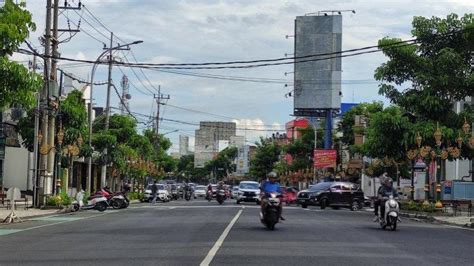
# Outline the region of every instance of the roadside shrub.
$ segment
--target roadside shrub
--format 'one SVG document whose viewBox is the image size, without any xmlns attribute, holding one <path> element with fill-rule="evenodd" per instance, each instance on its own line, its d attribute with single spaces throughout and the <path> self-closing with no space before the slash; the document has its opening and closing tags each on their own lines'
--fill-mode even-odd
<svg viewBox="0 0 474 266">
<path fill-rule="evenodd" d="M 48 197 L 47 202 L 46 204 L 49 206 L 56 206 L 58 207 L 69 206 L 72 202 L 71 196 L 70 198 L 67 194 L 67 193 L 63 192 L 54 196 Z"/>
<path fill-rule="evenodd" d="M 143 199 L 144 195 L 143 193 L 135 192 L 131 192 L 128 194 L 128 198 L 131 200 L 138 200 L 136 199 L 140 200 Z"/>
</svg>

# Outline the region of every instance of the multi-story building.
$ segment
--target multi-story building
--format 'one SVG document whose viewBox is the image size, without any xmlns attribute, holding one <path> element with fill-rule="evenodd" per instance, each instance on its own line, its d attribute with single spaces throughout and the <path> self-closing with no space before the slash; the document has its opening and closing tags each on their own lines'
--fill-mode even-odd
<svg viewBox="0 0 474 266">
<path fill-rule="evenodd" d="M 189 138 L 188 136 L 180 135 L 179 138 L 179 154 L 180 156 L 184 156 L 189 154 Z"/>
<path fill-rule="evenodd" d="M 195 149 L 194 164 L 196 168 L 204 168 L 205 163 L 213 159 L 215 155 L 219 152 L 219 142 L 225 140 L 230 141 L 231 137 L 236 135 L 236 123 L 232 122 L 200 122 L 200 128 L 195 131 Z"/>
</svg>

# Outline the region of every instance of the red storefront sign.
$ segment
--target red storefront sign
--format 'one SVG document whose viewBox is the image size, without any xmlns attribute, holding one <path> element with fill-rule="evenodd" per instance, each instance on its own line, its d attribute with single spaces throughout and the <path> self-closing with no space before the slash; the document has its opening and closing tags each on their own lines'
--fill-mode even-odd
<svg viewBox="0 0 474 266">
<path fill-rule="evenodd" d="M 335 169 L 336 168 L 337 160 L 337 151 L 335 150 L 314 150 L 314 167 L 317 168 L 323 169 L 324 168 L 329 168 L 331 167 Z"/>
</svg>

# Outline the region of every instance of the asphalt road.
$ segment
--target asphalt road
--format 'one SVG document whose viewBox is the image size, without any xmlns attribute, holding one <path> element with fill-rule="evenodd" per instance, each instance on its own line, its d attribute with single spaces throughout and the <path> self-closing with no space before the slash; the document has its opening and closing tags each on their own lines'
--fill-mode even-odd
<svg viewBox="0 0 474 266">
<path fill-rule="evenodd" d="M 285 222 L 277 225 L 276 231 L 267 231 L 258 220 L 258 207 L 254 204 L 237 205 L 231 200 L 219 207 L 217 203 L 198 200 L 187 202 L 181 200 L 169 203 L 158 203 L 154 206 L 145 203 L 132 205 L 129 209 L 117 211 L 109 210 L 103 213 L 88 211 L 73 214 L 43 217 L 13 225 L 0 225 L 0 265 L 204 265 L 209 262 L 213 265 L 400 265 L 474 265 L 474 255 L 472 248 L 474 241 L 474 230 L 404 220 L 396 232 L 382 230 L 372 220 L 371 214 L 363 211 L 353 212 L 346 210 L 321 210 L 311 207 L 307 209 L 292 207 L 284 209 Z"/>
</svg>

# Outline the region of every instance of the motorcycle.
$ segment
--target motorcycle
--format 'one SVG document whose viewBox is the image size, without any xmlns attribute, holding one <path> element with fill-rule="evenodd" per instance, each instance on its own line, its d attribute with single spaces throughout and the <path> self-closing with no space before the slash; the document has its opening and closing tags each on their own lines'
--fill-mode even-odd
<svg viewBox="0 0 474 266">
<path fill-rule="evenodd" d="M 279 222 L 280 217 L 279 216 L 280 201 L 281 195 L 277 193 L 271 193 L 265 198 L 266 204 L 264 211 L 264 214 L 260 213 L 261 218 L 260 216 L 261 221 L 268 229 L 273 230 L 275 229 L 275 225 Z"/>
<path fill-rule="evenodd" d="M 208 200 L 209 203 L 212 199 L 213 197 L 213 192 L 209 190 L 208 190 L 206 194 L 206 198 L 204 199 Z"/>
<path fill-rule="evenodd" d="M 192 191 L 190 190 L 186 190 L 185 193 L 185 197 L 186 201 L 192 200 L 191 199 L 192 195 Z"/>
<path fill-rule="evenodd" d="M 399 217 L 399 203 L 395 200 L 393 196 L 390 196 L 385 202 L 385 213 L 383 219 L 379 216 L 379 222 L 382 229 L 384 229 L 388 227 L 393 231 L 395 231 L 397 227 L 397 223 L 402 221 Z"/>
<path fill-rule="evenodd" d="M 216 195 L 216 199 L 219 204 L 223 204 L 227 196 L 226 193 L 227 192 L 223 189 L 218 189 Z"/>
<path fill-rule="evenodd" d="M 78 192 L 76 196 L 76 200 L 72 202 L 72 210 L 75 211 L 91 209 L 95 209 L 101 212 L 105 211 L 109 205 L 106 197 L 102 195 L 98 194 L 91 196 L 87 198 L 87 203 L 85 206 L 83 202 L 84 196 L 84 191 L 80 191 L 82 192 Z"/>
<path fill-rule="evenodd" d="M 119 209 L 128 207 L 129 203 L 130 202 L 127 202 L 124 195 L 120 192 L 113 194 L 109 201 L 109 205 L 110 205 L 115 209 Z"/>
<path fill-rule="evenodd" d="M 172 189 L 171 192 L 171 198 L 174 200 L 178 200 L 179 196 L 178 191 L 177 189 Z"/>
<path fill-rule="evenodd" d="M 123 193 L 121 192 L 119 192 L 112 194 L 110 192 L 103 190 L 99 191 L 94 195 L 101 195 L 105 197 L 109 206 L 112 206 L 113 209 L 119 209 L 128 207 L 129 203 L 125 198 Z"/>
</svg>

